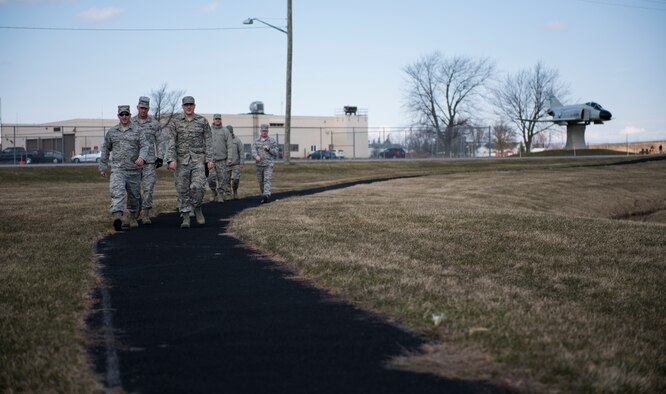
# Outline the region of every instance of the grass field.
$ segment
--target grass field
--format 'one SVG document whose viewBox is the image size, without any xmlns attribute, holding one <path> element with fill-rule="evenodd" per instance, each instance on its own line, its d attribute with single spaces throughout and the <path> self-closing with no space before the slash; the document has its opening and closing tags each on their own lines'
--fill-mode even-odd
<svg viewBox="0 0 666 394">
<path fill-rule="evenodd" d="M 295 272 L 319 286 L 440 342 L 425 347 L 422 352 L 392 360 L 391 366 L 471 379 L 484 378 L 524 390 L 653 392 L 666 390 L 666 301 L 663 294 L 666 235 L 666 160 L 619 166 L 594 166 L 619 159 L 543 160 L 411 161 L 313 163 L 275 166 L 275 192 L 300 189 L 359 179 L 421 175 L 277 202 L 241 213 L 230 223 L 233 234 L 291 267 Z M 0 243 L 2 247 L 0 269 L 0 392 L 89 392 L 101 389 L 85 351 L 90 339 L 84 321 L 92 306 L 91 293 L 99 282 L 91 249 L 93 241 L 112 231 L 108 214 L 107 180 L 98 176 L 95 167 L 0 168 Z M 171 210 L 176 200 L 171 175 L 161 170 L 155 200 L 157 210 Z M 240 193 L 245 196 L 258 193 L 252 166 L 245 166 Z"/>
</svg>

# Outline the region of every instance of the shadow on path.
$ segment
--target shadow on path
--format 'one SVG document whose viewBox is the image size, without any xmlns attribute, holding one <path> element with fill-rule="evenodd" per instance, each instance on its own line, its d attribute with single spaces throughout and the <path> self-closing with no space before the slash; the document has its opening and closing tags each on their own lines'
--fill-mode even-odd
<svg viewBox="0 0 666 394">
<path fill-rule="evenodd" d="M 257 197 L 219 204 L 204 204 L 206 224 L 186 230 L 179 229 L 179 218 L 176 212 L 159 215 L 150 226 L 142 226 L 136 230 L 116 233 L 98 242 L 96 246 L 105 287 L 99 291 L 97 311 L 89 319 L 90 328 L 104 338 L 91 351 L 98 372 L 104 374 L 107 387 L 119 387 L 128 392 L 159 393 L 382 393 L 502 392 L 506 390 L 484 383 L 447 380 L 430 375 L 388 369 L 383 365 L 393 356 L 415 349 L 426 341 L 353 306 L 335 299 L 305 283 L 289 278 L 293 275 L 268 258 L 258 255 L 224 233 L 229 217 L 244 209 L 258 205 Z M 273 195 L 277 199 L 320 192 L 372 181 L 364 181 Z"/>
</svg>

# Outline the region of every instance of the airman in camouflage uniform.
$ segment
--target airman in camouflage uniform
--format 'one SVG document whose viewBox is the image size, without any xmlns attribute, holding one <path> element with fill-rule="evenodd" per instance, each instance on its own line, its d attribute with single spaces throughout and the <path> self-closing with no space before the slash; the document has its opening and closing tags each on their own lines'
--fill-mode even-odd
<svg viewBox="0 0 666 394">
<path fill-rule="evenodd" d="M 228 174 L 225 179 L 231 179 L 232 197 L 234 200 L 238 199 L 238 190 L 241 172 L 241 168 L 244 163 L 244 150 L 242 141 L 234 134 L 233 127 L 234 126 L 228 125 L 225 127 L 229 130 L 231 138 L 230 143 L 231 148 L 229 157 L 231 164 L 227 166 L 225 170 Z"/>
<path fill-rule="evenodd" d="M 269 126 L 263 123 L 260 128 L 260 136 L 257 138 L 252 146 L 252 155 L 256 162 L 256 174 L 262 196 L 261 203 L 268 203 L 270 200 L 272 184 L 273 163 L 273 159 L 277 157 L 278 153 L 278 146 L 276 140 L 272 137 L 268 137 Z"/>
<path fill-rule="evenodd" d="M 117 232 L 122 229 L 122 216 L 127 200 L 128 222 L 130 228 L 138 227 L 136 216 L 141 205 L 140 185 L 141 181 L 141 168 L 144 164 L 149 151 L 149 145 L 142 128 L 131 122 L 129 105 L 120 105 L 118 109 L 119 124 L 109 129 L 104 138 L 99 166 L 100 174 L 105 178 L 109 170 L 109 159 L 111 151 L 111 169 L 109 191 L 110 189 L 111 203 L 109 209 L 113 217 L 113 225 Z"/>
<path fill-rule="evenodd" d="M 214 201 L 219 202 L 223 202 L 223 195 L 227 192 L 228 176 L 226 170 L 227 166 L 231 164 L 231 160 L 228 159 L 231 153 L 231 136 L 227 128 L 222 126 L 222 118 L 221 114 L 214 114 L 213 119 L 213 124 L 211 127 L 213 151 L 213 157 L 215 168 L 214 175 L 212 170 L 210 176 L 215 176 L 216 188 L 214 192 Z"/>
<path fill-rule="evenodd" d="M 153 205 L 153 190 L 157 180 L 157 174 L 156 169 L 162 166 L 163 162 L 163 140 L 161 126 L 157 120 L 148 114 L 150 106 L 150 99 L 142 95 L 137 106 L 138 114 L 132 118 L 132 122 L 136 124 L 143 129 L 149 144 L 149 152 L 142 170 L 142 187 L 143 191 L 142 195 L 141 218 L 143 224 L 151 224 L 150 215 L 150 211 Z"/>
<path fill-rule="evenodd" d="M 169 170 L 176 172 L 175 178 L 176 188 L 180 198 L 181 228 L 190 228 L 190 212 L 194 211 L 197 224 L 205 224 L 205 219 L 201 210 L 201 206 L 205 191 L 206 178 L 205 173 L 205 165 L 210 170 L 214 165 L 212 158 L 212 138 L 210 126 L 207 120 L 202 116 L 194 113 L 195 101 L 192 96 L 185 96 L 182 100 L 183 113 L 174 117 L 170 126 L 169 141 L 166 158 Z"/>
</svg>

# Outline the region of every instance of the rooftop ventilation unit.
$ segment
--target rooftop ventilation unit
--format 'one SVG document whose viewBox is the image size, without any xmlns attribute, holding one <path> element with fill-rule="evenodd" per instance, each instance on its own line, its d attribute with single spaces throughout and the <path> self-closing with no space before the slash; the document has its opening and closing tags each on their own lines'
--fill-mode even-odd
<svg viewBox="0 0 666 394">
<path fill-rule="evenodd" d="M 264 114 L 264 103 L 260 101 L 255 101 L 250 104 L 250 113 L 253 114 Z"/>
<path fill-rule="evenodd" d="M 356 115 L 357 113 L 357 107 L 355 106 L 344 106 L 344 111 L 345 115 Z"/>
</svg>

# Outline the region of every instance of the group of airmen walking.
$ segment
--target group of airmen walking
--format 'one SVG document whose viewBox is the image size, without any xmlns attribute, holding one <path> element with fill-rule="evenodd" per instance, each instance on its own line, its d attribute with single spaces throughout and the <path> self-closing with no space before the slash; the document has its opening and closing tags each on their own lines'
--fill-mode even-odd
<svg viewBox="0 0 666 394">
<path fill-rule="evenodd" d="M 214 114 L 212 127 L 205 117 L 195 113 L 195 99 L 191 96 L 182 97 L 182 112 L 173 117 L 164 131 L 159 121 L 148 114 L 150 107 L 150 98 L 141 96 L 137 106 L 138 115 L 131 117 L 130 105 L 118 105 L 118 124 L 109 129 L 105 136 L 99 166 L 99 173 L 105 177 L 110 174 L 109 190 L 111 201 L 109 208 L 115 230 L 120 231 L 124 227 L 135 228 L 139 226 L 139 220 L 145 225 L 151 224 L 151 211 L 153 207 L 153 192 L 157 179 L 157 170 L 166 162 L 167 168 L 173 172 L 177 196 L 176 204 L 181 218 L 180 228 L 191 228 L 190 218 L 194 217 L 198 225 L 206 224 L 202 209 L 207 182 L 213 194 L 211 200 L 220 203 L 227 199 L 238 199 L 241 169 L 244 163 L 243 143 L 234 133 L 233 126 L 229 125 L 222 127 L 222 114 Z M 271 196 L 273 162 L 279 153 L 276 140 L 268 135 L 269 126 L 263 123 L 260 127 L 260 136 L 253 142 L 251 151 L 256 163 L 256 172 L 261 194 L 261 203 L 269 203 Z"/>
</svg>

